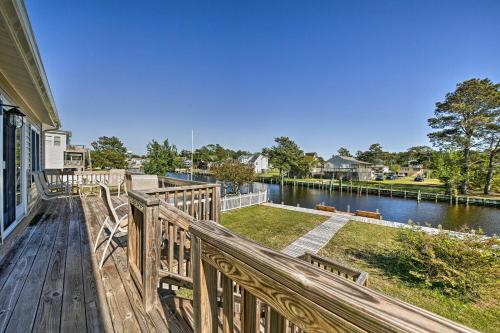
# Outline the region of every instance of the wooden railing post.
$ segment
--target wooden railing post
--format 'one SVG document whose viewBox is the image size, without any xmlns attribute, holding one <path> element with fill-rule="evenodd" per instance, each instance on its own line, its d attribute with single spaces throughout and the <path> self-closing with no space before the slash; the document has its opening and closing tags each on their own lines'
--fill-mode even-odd
<svg viewBox="0 0 500 333">
<path fill-rule="evenodd" d="M 141 293 L 144 306 L 146 311 L 150 311 L 157 303 L 158 299 L 159 274 L 160 264 L 161 242 L 161 222 L 159 219 L 159 199 L 140 192 L 129 191 L 129 220 L 128 253 L 129 269 L 132 278 Z"/>
<path fill-rule="evenodd" d="M 194 333 L 206 333 L 217 332 L 218 328 L 217 309 L 217 272 L 215 268 L 202 260 L 201 247 L 201 240 L 197 237 L 192 236 L 191 241 L 191 252 L 193 272 L 193 301 L 194 323 Z"/>
<path fill-rule="evenodd" d="M 221 189 L 219 184 L 218 186 L 217 186 L 213 188 L 212 199 L 212 206 L 213 214 L 212 212 L 213 221 L 219 223 L 221 207 Z"/>
<path fill-rule="evenodd" d="M 248 291 L 242 288 L 241 298 L 242 296 L 241 305 L 241 314 L 240 312 L 241 320 L 241 333 L 254 333 L 258 332 L 259 326 L 259 321 L 260 317 L 257 308 L 257 298 Z"/>
</svg>

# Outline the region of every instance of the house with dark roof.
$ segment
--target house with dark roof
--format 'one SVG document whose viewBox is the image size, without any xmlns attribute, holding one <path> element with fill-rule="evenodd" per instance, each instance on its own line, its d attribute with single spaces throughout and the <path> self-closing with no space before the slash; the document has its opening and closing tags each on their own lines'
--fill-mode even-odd
<svg viewBox="0 0 500 333">
<path fill-rule="evenodd" d="M 254 167 L 255 173 L 260 173 L 267 172 L 269 168 L 269 163 L 268 158 L 260 153 L 256 153 L 256 154 L 249 155 L 245 155 L 241 156 L 238 160 L 242 163 L 247 164 L 252 164 Z"/>
<path fill-rule="evenodd" d="M 325 163 L 324 171 L 324 175 L 332 177 L 335 179 L 362 180 L 371 180 L 372 174 L 371 164 L 363 161 L 360 161 L 352 157 L 335 155 Z"/>
</svg>

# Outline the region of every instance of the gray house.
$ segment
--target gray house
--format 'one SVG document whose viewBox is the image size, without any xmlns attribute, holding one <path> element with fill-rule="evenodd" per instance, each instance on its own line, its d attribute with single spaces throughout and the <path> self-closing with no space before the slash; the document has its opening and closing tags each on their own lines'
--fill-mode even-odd
<svg viewBox="0 0 500 333">
<path fill-rule="evenodd" d="M 325 164 L 324 171 L 324 175 L 332 177 L 335 179 L 364 180 L 371 180 L 372 171 L 369 163 L 357 160 L 352 157 L 333 155 Z"/>
</svg>

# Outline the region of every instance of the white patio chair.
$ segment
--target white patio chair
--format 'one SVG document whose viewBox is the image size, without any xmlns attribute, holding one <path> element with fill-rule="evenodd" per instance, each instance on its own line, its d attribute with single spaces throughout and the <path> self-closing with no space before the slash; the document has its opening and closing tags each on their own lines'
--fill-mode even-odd
<svg viewBox="0 0 500 333">
<path fill-rule="evenodd" d="M 106 183 L 109 189 L 110 188 L 117 188 L 118 194 L 118 198 L 120 197 L 121 189 L 125 184 L 125 170 L 123 169 L 111 169 L 109 173 L 109 177 Z"/>
<path fill-rule="evenodd" d="M 71 211 L 72 211 L 73 198 L 72 197 L 70 188 L 68 186 L 56 189 L 49 190 L 47 183 L 45 182 L 45 178 L 42 172 L 38 171 L 33 173 L 33 176 L 37 190 L 43 201 L 63 198 L 67 200 Z"/>
<path fill-rule="evenodd" d="M 106 227 L 110 233 L 106 242 L 106 245 L 99 264 L 99 268 L 101 269 L 105 260 L 107 251 L 112 239 L 116 236 L 117 232 L 123 234 L 128 234 L 128 214 L 126 214 L 121 217 L 118 216 L 117 209 L 124 206 L 128 204 L 128 202 L 119 205 L 114 207 L 112 202 L 109 187 L 102 183 L 98 183 L 101 187 L 101 196 L 104 202 L 108 215 L 103 222 L 95 241 L 94 250 L 94 254 L 99 246 L 99 237 Z"/>
</svg>

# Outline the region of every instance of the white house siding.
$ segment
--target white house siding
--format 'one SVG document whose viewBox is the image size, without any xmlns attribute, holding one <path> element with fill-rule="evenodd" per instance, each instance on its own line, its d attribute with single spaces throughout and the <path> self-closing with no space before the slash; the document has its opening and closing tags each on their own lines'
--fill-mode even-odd
<svg viewBox="0 0 500 333">
<path fill-rule="evenodd" d="M 266 172 L 269 168 L 268 158 L 262 155 L 259 155 L 255 161 L 254 164 L 255 172 L 258 173 Z"/>
</svg>

